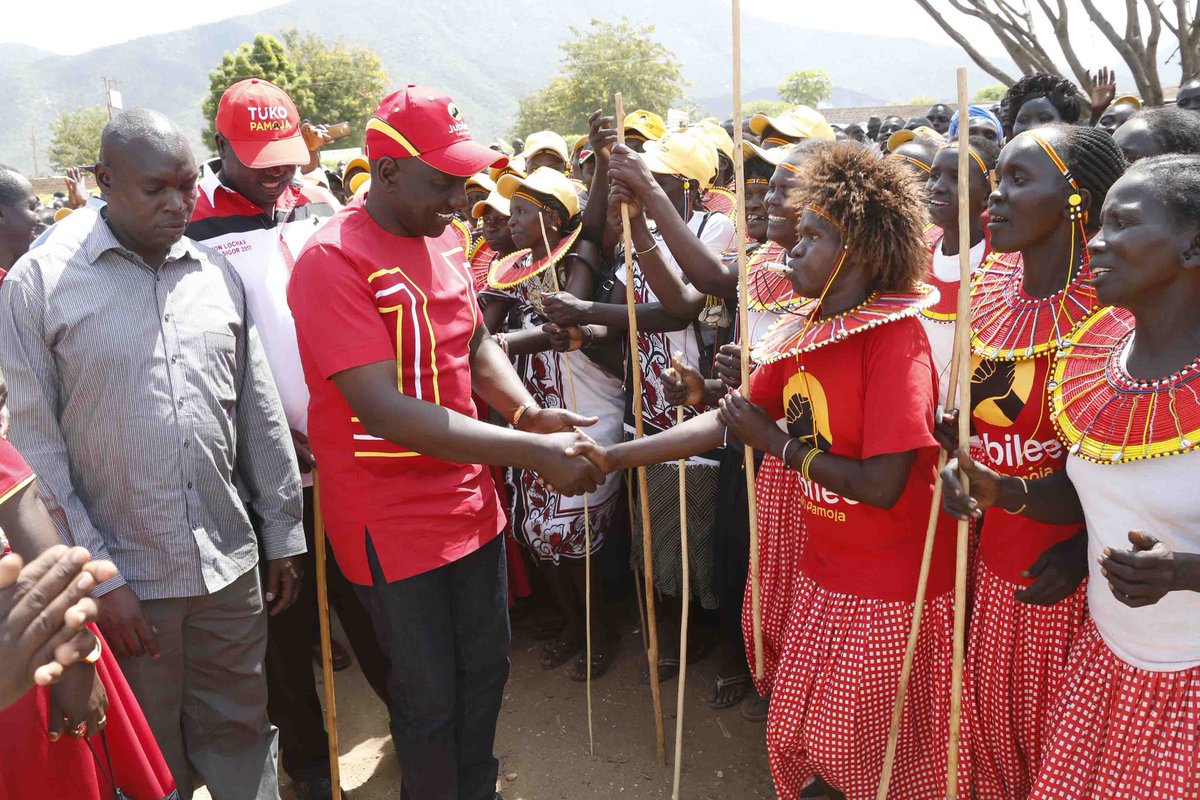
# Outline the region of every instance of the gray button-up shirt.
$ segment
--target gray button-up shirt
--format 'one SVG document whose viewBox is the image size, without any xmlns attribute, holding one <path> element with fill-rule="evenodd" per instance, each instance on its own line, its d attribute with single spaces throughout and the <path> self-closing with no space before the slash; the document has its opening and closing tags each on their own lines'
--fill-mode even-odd
<svg viewBox="0 0 1200 800">
<path fill-rule="evenodd" d="M 121 574 L 98 589 L 101 594 L 127 582 L 142 600 L 196 596 L 221 589 L 258 564 L 258 547 L 239 488 L 262 520 L 260 536 L 268 560 L 304 553 L 301 486 L 290 434 L 263 350 L 249 315 L 243 284 L 224 257 L 186 238 L 177 243 L 157 272 L 119 243 L 101 214 L 92 223 L 52 238 L 20 259 L 0 286 L 0 366 L 8 382 L 12 440 L 38 474 L 40 490 L 63 540 L 88 548 L 95 557 L 113 559 Z"/>
</svg>

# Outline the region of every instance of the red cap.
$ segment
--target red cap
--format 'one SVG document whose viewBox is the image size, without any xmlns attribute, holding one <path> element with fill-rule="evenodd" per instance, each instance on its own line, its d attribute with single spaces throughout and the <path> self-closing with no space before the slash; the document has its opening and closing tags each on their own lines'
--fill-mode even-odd
<svg viewBox="0 0 1200 800">
<path fill-rule="evenodd" d="M 368 157 L 373 160 L 384 157 L 401 158 L 417 157 L 439 171 L 459 177 L 469 177 L 489 166 L 500 168 L 508 164 L 508 157 L 472 139 L 458 108 L 449 96 L 434 87 L 410 85 L 385 98 L 374 112 L 366 127 L 365 144 Z"/>
<path fill-rule="evenodd" d="M 259 169 L 293 165 L 302 166 L 309 162 L 311 154 L 301 134 L 299 113 L 291 99 L 282 89 L 265 80 L 254 78 L 240 81 L 229 87 L 221 97 L 216 116 L 216 130 L 229 141 L 238 159 L 248 167 Z"/>
</svg>

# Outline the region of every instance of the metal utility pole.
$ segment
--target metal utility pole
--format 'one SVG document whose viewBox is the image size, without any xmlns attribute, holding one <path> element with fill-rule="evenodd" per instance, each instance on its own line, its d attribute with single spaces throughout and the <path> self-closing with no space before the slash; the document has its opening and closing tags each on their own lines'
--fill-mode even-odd
<svg viewBox="0 0 1200 800">
<path fill-rule="evenodd" d="M 119 82 L 107 76 L 101 76 L 106 106 L 109 120 L 112 120 L 114 108 L 121 109 L 123 105 L 118 95 L 118 102 L 114 105 L 113 98 L 113 91 L 112 86 Z"/>
<path fill-rule="evenodd" d="M 31 141 L 33 161 L 33 168 L 32 177 L 38 177 L 39 173 L 37 155 L 37 148 L 36 123 L 31 126 Z"/>
</svg>

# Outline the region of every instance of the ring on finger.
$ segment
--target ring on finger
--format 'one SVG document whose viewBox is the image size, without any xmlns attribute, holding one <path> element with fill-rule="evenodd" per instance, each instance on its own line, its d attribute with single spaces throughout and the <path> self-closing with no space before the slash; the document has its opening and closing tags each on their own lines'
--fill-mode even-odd
<svg viewBox="0 0 1200 800">
<path fill-rule="evenodd" d="M 71 732 L 74 737 L 79 738 L 85 738 L 88 730 L 88 725 L 86 721 L 79 723 Z"/>
<path fill-rule="evenodd" d="M 90 664 L 94 664 L 100 660 L 103 651 L 102 640 L 96 636 L 95 645 L 91 652 L 83 659 L 84 662 Z"/>
</svg>

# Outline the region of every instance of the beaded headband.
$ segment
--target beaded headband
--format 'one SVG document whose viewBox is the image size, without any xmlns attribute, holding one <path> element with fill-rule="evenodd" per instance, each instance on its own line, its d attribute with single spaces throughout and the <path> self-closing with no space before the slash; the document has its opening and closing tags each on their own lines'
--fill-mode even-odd
<svg viewBox="0 0 1200 800">
<path fill-rule="evenodd" d="M 518 197 L 531 203 L 540 209 L 550 213 L 554 211 L 550 206 L 529 194 L 520 190 L 513 192 L 513 198 Z"/>
<path fill-rule="evenodd" d="M 984 163 L 978 153 L 972 148 L 968 147 L 968 153 L 972 159 L 980 169 L 984 177 L 994 189 L 994 179 L 991 171 Z M 939 149 L 953 149 L 957 150 L 958 146 L 956 142 L 949 142 L 942 145 Z"/>
<path fill-rule="evenodd" d="M 1071 207 L 1071 218 L 1075 220 L 1086 221 L 1086 214 L 1081 207 L 1083 201 L 1078 184 L 1070 170 L 1057 153 L 1053 146 L 1039 135 L 1026 131 L 1021 135 L 1026 135 L 1038 143 L 1055 164 L 1074 191 L 1068 198 L 1068 202 Z"/>
<path fill-rule="evenodd" d="M 915 158 L 900 154 L 893 154 L 899 159 L 920 169 L 927 173 L 931 172 L 931 166 Z"/>
<path fill-rule="evenodd" d="M 810 204 L 806 206 L 806 210 L 810 211 L 826 220 L 836 228 L 843 237 L 845 236 L 845 231 L 841 224 L 834 219 L 826 212 L 818 206 L 814 204 Z"/>
<path fill-rule="evenodd" d="M 768 136 L 762 140 L 763 144 L 772 143 L 782 146 L 788 146 L 795 143 L 793 140 L 774 136 Z"/>
</svg>

